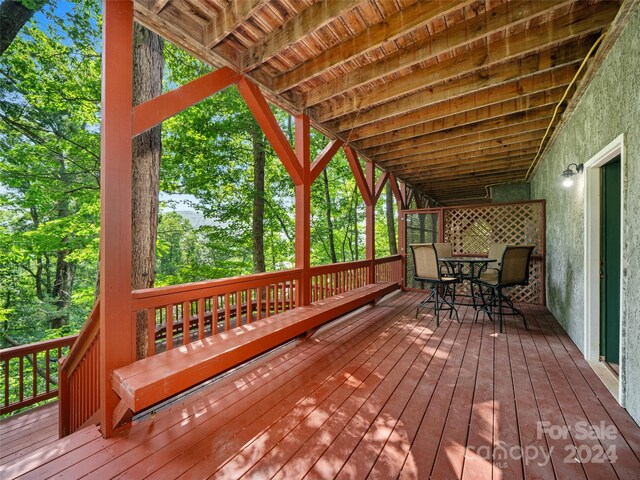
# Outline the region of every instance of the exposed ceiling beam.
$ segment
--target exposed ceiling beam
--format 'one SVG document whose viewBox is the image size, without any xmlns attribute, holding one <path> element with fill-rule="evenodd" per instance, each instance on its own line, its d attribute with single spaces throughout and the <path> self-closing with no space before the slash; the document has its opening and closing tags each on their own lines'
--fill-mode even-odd
<svg viewBox="0 0 640 480">
<path fill-rule="evenodd" d="M 424 180 L 435 180 L 463 178 L 473 177 L 482 174 L 492 174 L 497 175 L 509 171 L 527 169 L 530 165 L 534 155 L 522 156 L 501 163 L 497 162 L 493 162 L 485 165 L 473 165 L 456 167 L 455 173 L 448 173 L 444 170 L 435 170 L 420 176 L 413 177 L 411 181 L 418 182 Z"/>
<path fill-rule="evenodd" d="M 388 145 L 391 151 L 396 149 L 396 145 L 401 145 L 411 144 L 422 136 L 437 133 L 453 132 L 458 128 L 469 128 L 470 133 L 497 128 L 516 122 L 531 120 L 548 117 L 564 92 L 564 88 L 556 88 L 551 90 L 534 94 L 526 97 L 522 97 L 524 101 L 513 99 L 500 103 L 431 120 L 394 131 L 353 142 L 356 147 L 368 154 L 371 148 L 385 149 Z"/>
<path fill-rule="evenodd" d="M 273 83 L 278 94 L 290 89 L 330 68 L 348 61 L 358 55 L 363 54 L 414 30 L 425 26 L 433 19 L 459 8 L 471 0 L 429 1 L 422 0 L 386 18 L 383 22 L 377 23 L 340 43 L 329 48 L 320 54 L 296 67 L 292 70 L 277 77 Z"/>
<path fill-rule="evenodd" d="M 243 52 L 241 64 L 244 72 L 249 71 L 278 53 L 286 47 L 299 41 L 316 30 L 330 23 L 342 15 L 365 1 L 366 0 L 320 0 L 289 20 Z"/>
<path fill-rule="evenodd" d="M 308 91 L 305 95 L 305 107 L 313 106 L 340 94 L 434 58 L 463 44 L 481 39 L 512 24 L 540 13 L 542 8 L 550 5 L 543 2 L 533 2 L 515 10 L 511 4 L 504 4 L 492 10 L 496 16 L 478 16 L 439 33 L 411 49 L 404 49 L 338 77 Z M 424 84 L 430 84 L 463 75 L 482 67 L 487 67 L 511 57 L 516 57 L 557 44 L 602 28 L 614 17 L 617 11 L 617 5 L 612 3 L 605 6 L 595 5 L 573 11 L 549 22 L 533 26 L 520 33 L 474 48 L 467 52 L 453 56 L 428 67 L 423 77 Z M 412 74 L 396 79 L 391 79 L 383 85 L 375 87 L 390 91 L 408 91 Z M 557 8 L 565 3 L 552 3 L 552 8 Z"/>
<path fill-rule="evenodd" d="M 454 154 L 443 157 L 424 159 L 422 163 L 408 164 L 390 165 L 386 168 L 400 176 L 415 176 L 432 168 L 451 167 L 476 163 L 491 162 L 526 155 L 535 154 L 539 147 L 539 142 L 531 141 L 506 146 L 505 148 L 491 149 L 470 153 L 464 153 Z"/>
<path fill-rule="evenodd" d="M 351 128 L 356 128 L 394 116 L 403 114 L 447 100 L 488 89 L 495 89 L 510 82 L 543 72 L 555 70 L 564 66 L 580 63 L 590 48 L 590 44 L 576 42 L 556 50 L 551 50 L 530 54 L 507 64 L 500 64 L 474 72 L 462 78 L 448 81 L 427 87 L 400 98 L 384 98 L 383 103 L 365 110 L 349 110 L 344 117 L 345 110 L 338 105 L 334 105 L 331 111 L 329 106 L 322 106 L 323 114 L 313 114 L 316 120 L 323 123 L 337 117 L 341 117 L 334 124 L 339 131 Z M 382 98 L 377 92 L 373 92 L 363 98 L 363 103 L 376 102 Z M 422 72 L 415 72 L 412 76 L 419 80 Z"/>
<path fill-rule="evenodd" d="M 523 167 L 528 168 L 535 154 L 528 154 L 513 157 L 503 160 L 496 160 L 489 162 L 467 164 L 463 164 L 455 166 L 448 166 L 426 170 L 423 173 L 412 176 L 412 181 L 419 181 L 423 179 L 438 178 L 455 178 L 465 174 L 469 174 L 495 172 L 499 173 L 508 170 L 512 167 Z"/>
<path fill-rule="evenodd" d="M 312 111 L 318 121 L 323 122 L 359 111 L 357 125 L 366 124 L 368 119 L 375 121 L 394 112 L 401 113 L 426 105 L 509 81 L 551 68 L 583 60 L 597 36 L 581 38 L 537 52 L 530 53 L 523 57 L 505 57 L 504 61 L 494 63 L 490 66 L 475 69 L 460 78 L 455 78 L 444 81 L 448 76 L 433 75 L 440 66 L 428 67 L 382 85 L 365 95 L 345 97 L 339 102 L 327 102 Z"/>
<path fill-rule="evenodd" d="M 549 124 L 553 110 L 551 106 L 522 114 L 514 115 L 472 124 L 424 135 L 410 140 L 404 140 L 365 150 L 365 154 L 373 158 L 380 155 L 390 155 L 396 152 L 403 152 L 409 149 L 423 145 L 454 141 L 459 144 L 470 143 L 476 141 L 488 140 L 490 138 L 527 132 L 538 129 Z"/>
<path fill-rule="evenodd" d="M 205 38 L 204 42 L 207 48 L 211 48 L 220 42 L 231 33 L 243 22 L 250 17 L 259 9 L 263 6 L 264 0 L 232 0 L 227 4 L 226 8 L 216 15 L 205 27 Z"/>
<path fill-rule="evenodd" d="M 539 73 L 531 76 L 477 92 L 472 92 L 457 98 L 447 100 L 380 121 L 370 126 L 365 126 L 351 130 L 357 119 L 340 122 L 333 122 L 325 124 L 328 129 L 341 132 L 352 140 L 356 140 L 395 130 L 434 119 L 478 108 L 484 106 L 496 104 L 513 99 L 521 100 L 525 97 L 540 92 L 544 92 L 554 88 L 568 85 L 578 70 L 578 64 L 573 64 L 548 71 Z"/>
<path fill-rule="evenodd" d="M 539 121 L 535 128 L 521 132 L 506 132 L 502 135 L 483 135 L 485 136 L 472 135 L 466 141 L 461 139 L 455 142 L 438 142 L 434 144 L 421 145 L 403 150 L 396 151 L 386 155 L 378 155 L 373 159 L 382 166 L 392 165 L 404 162 L 412 162 L 410 160 L 443 155 L 447 155 L 454 150 L 460 152 L 466 152 L 488 148 L 496 148 L 515 143 L 542 139 L 549 122 Z"/>
<path fill-rule="evenodd" d="M 501 175 L 490 174 L 486 176 L 473 176 L 456 181 L 422 182 L 411 183 L 414 187 L 437 199 L 441 196 L 445 197 L 452 194 L 458 194 L 478 191 L 487 187 L 493 184 L 506 183 L 510 183 L 522 181 L 527 169 L 527 168 Z"/>
<path fill-rule="evenodd" d="M 156 14 L 160 13 L 169 1 L 170 0 L 147 0 L 147 8 L 148 8 Z"/>
</svg>

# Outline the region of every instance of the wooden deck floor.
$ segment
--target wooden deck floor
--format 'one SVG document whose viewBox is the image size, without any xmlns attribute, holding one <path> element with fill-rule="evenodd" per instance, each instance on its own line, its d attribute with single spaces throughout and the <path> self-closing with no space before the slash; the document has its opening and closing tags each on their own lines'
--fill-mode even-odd
<svg viewBox="0 0 640 480">
<path fill-rule="evenodd" d="M 55 401 L 0 420 L 0 478 L 2 478 L 2 466 L 21 458 L 33 451 L 57 441 L 59 436 L 58 419 L 58 403 Z"/>
<path fill-rule="evenodd" d="M 505 334 L 498 334 L 496 325 L 488 320 L 473 324 L 471 310 L 463 306 L 464 322 L 444 320 L 437 329 L 431 312 L 413 318 L 419 295 L 405 292 L 330 325 L 311 338 L 285 347 L 141 419 L 116 438 L 103 440 L 95 428 L 86 429 L 6 464 L 0 477 L 61 478 L 187 478 L 412 478 L 517 479 L 521 478 L 598 479 L 640 479 L 640 428 L 616 402 L 548 311 L 537 306 L 525 306 L 530 329 L 526 332 L 521 321 L 507 320 Z M 598 432 L 588 432 L 588 426 L 597 426 Z"/>
</svg>

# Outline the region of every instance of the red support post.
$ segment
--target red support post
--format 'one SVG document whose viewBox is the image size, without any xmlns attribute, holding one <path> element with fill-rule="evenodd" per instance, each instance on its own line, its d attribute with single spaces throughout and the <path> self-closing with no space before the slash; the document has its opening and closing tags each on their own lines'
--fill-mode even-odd
<svg viewBox="0 0 640 480">
<path fill-rule="evenodd" d="M 368 283 L 376 283 L 375 266 L 374 262 L 375 256 L 375 211 L 376 199 L 372 196 L 369 203 L 366 203 L 366 258 L 371 262 L 370 267 Z M 375 186 L 375 165 L 371 162 L 367 161 L 366 164 L 366 174 L 367 186 L 370 192 L 374 192 Z"/>
<path fill-rule="evenodd" d="M 302 175 L 302 184 L 296 184 L 296 207 L 295 211 L 296 217 L 295 252 L 296 268 L 302 269 L 302 278 L 298 295 L 298 306 L 311 304 L 310 246 L 310 228 L 311 208 L 310 204 L 312 179 L 311 175 L 310 152 L 310 121 L 307 115 L 303 114 L 295 118 L 295 148 Z"/>
<path fill-rule="evenodd" d="M 132 199 L 132 116 L 133 32 L 133 2 L 105 0 L 103 6 L 102 118 L 101 153 L 101 176 L 100 299 L 100 421 L 103 435 L 108 438 L 114 432 L 113 416 L 119 401 L 111 386 L 111 379 L 113 370 L 131 363 L 135 358 L 131 313 Z"/>
</svg>

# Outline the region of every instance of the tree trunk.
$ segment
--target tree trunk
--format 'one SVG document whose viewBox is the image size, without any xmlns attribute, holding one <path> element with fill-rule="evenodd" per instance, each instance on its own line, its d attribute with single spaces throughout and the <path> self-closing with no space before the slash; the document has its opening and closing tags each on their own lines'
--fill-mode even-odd
<svg viewBox="0 0 640 480">
<path fill-rule="evenodd" d="M 33 9 L 25 6 L 22 1 L 10 0 L 3 0 L 0 4 L 0 56 L 8 48 L 24 25 L 30 20 L 34 13 L 40 9 L 47 2 L 43 0 L 38 0 L 31 2 Z"/>
<path fill-rule="evenodd" d="M 155 284 L 156 265 L 156 245 L 158 221 L 159 183 L 161 152 L 161 124 L 134 138 L 133 144 L 132 187 L 132 289 L 151 288 Z M 154 33 L 135 23 L 134 30 L 133 76 L 133 103 L 136 105 L 162 94 L 162 81 L 164 62 L 163 50 L 164 44 L 163 39 Z M 137 340 L 136 351 L 138 359 L 146 357 L 148 348 L 148 320 L 145 312 L 141 312 L 137 319 Z"/>
<path fill-rule="evenodd" d="M 36 261 L 36 271 L 34 276 L 36 291 L 36 296 L 40 301 L 44 300 L 44 297 L 42 281 L 43 267 L 42 259 L 39 255 Z M 39 228 L 39 216 L 37 210 L 35 206 L 30 206 L 30 213 L 32 220 L 35 231 Z"/>
<path fill-rule="evenodd" d="M 337 263 L 337 257 L 336 253 L 334 235 L 334 231 L 332 217 L 332 206 L 330 193 L 329 188 L 329 184 L 328 175 L 325 168 L 323 172 L 324 187 L 326 204 L 326 215 L 328 231 L 329 248 L 329 252 L 331 259 L 332 263 Z"/>
<path fill-rule="evenodd" d="M 386 188 L 386 211 L 387 229 L 389 241 L 389 245 L 390 255 L 397 255 L 398 252 L 395 227 L 395 221 L 393 207 L 393 203 L 394 199 L 390 183 L 387 183 Z"/>
<path fill-rule="evenodd" d="M 58 312 L 56 316 L 51 319 L 51 328 L 59 328 L 68 322 L 68 316 L 65 311 L 71 301 L 71 296 L 75 270 L 75 262 L 69 262 L 67 258 L 69 251 L 67 248 L 61 248 L 56 255 L 56 273 L 51 295 Z M 59 203 L 57 209 L 57 218 L 62 219 L 69 216 L 69 203 L 68 198 L 63 198 Z M 64 185 L 70 185 L 70 180 L 67 175 L 65 161 L 60 161 L 59 177 Z M 68 236 L 62 237 L 62 245 L 66 245 L 69 240 Z"/>
<path fill-rule="evenodd" d="M 254 181 L 252 224 L 252 234 L 253 246 L 252 250 L 253 272 L 258 273 L 265 272 L 266 269 L 264 251 L 264 225 L 265 197 L 264 185 L 265 181 L 265 155 L 264 136 L 258 125 L 254 123 L 251 133 L 252 136 Z"/>
</svg>

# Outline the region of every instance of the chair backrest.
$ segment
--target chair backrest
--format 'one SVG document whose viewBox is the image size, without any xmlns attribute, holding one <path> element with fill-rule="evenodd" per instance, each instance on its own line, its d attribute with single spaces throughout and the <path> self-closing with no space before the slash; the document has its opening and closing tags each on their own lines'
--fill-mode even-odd
<svg viewBox="0 0 640 480">
<path fill-rule="evenodd" d="M 490 243 L 488 253 L 488 258 L 496 259 L 498 261 L 488 263 L 486 267 L 500 270 L 502 263 L 502 258 L 505 250 L 508 244 L 498 243 Z"/>
<path fill-rule="evenodd" d="M 453 250 L 452 243 L 448 242 L 444 243 L 434 243 L 435 248 L 438 256 L 438 258 L 442 258 L 451 257 L 453 256 Z"/>
<path fill-rule="evenodd" d="M 532 253 L 535 246 L 531 245 L 524 245 L 520 246 L 512 245 L 508 245 L 505 249 L 502 257 L 499 283 L 503 285 L 524 285 L 528 283 L 529 271 L 529 266 Z"/>
<path fill-rule="evenodd" d="M 438 280 L 440 279 L 440 270 L 438 264 L 438 254 L 434 244 L 432 243 L 428 243 L 424 244 L 414 244 L 410 245 L 413 256 L 415 268 L 415 278 Z"/>
</svg>

